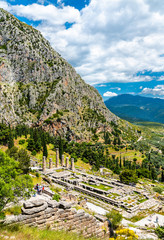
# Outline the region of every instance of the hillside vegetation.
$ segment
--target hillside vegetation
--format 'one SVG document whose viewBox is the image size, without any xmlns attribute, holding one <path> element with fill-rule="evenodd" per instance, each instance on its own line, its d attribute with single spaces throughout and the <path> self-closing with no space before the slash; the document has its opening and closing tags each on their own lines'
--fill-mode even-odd
<svg viewBox="0 0 164 240">
<path fill-rule="evenodd" d="M 106 101 L 105 102 L 106 106 L 115 114 L 121 118 L 131 122 L 141 121 L 145 121 L 154 122 L 164 123 L 164 99 L 146 97 L 135 95 L 126 94 L 122 94 L 115 97 L 110 98 Z"/>
</svg>

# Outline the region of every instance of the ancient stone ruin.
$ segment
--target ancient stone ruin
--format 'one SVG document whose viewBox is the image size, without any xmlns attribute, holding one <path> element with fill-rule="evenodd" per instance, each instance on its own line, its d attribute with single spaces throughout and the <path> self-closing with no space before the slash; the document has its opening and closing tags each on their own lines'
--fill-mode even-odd
<svg viewBox="0 0 164 240">
<path fill-rule="evenodd" d="M 29 201 L 24 203 L 22 209 L 22 214 L 6 220 L 3 224 L 10 224 L 17 223 L 25 225 L 37 227 L 41 229 L 47 228 L 54 230 L 60 230 L 73 231 L 83 235 L 83 236 L 88 237 L 94 236 L 98 237 L 102 239 L 109 239 L 109 233 L 108 224 L 105 219 L 101 221 L 97 219 L 93 216 L 87 213 L 83 210 L 77 210 L 71 207 L 71 204 L 66 202 L 58 202 L 54 200 L 35 200 L 33 201 Z"/>
<path fill-rule="evenodd" d="M 56 148 L 56 164 L 55 168 L 62 168 L 66 167 L 66 169 L 69 169 L 73 171 L 75 170 L 74 163 L 74 158 L 71 158 L 71 167 L 69 163 L 69 159 L 70 158 L 66 157 L 66 164 L 65 162 L 64 155 L 62 155 L 61 164 L 60 166 L 59 155 L 59 150 L 60 149 Z M 42 165 L 42 171 L 45 172 L 46 170 L 46 158 L 47 157 L 43 156 Z M 53 167 L 53 162 L 51 157 L 49 160 L 49 169 L 52 169 Z"/>
</svg>

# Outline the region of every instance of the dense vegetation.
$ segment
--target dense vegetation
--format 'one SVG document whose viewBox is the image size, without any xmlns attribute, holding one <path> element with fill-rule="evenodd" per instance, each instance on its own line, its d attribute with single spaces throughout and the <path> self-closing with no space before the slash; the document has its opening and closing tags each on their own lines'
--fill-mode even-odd
<svg viewBox="0 0 164 240">
<path fill-rule="evenodd" d="M 0 152 L 0 212 L 5 207 L 7 203 L 15 201 L 20 197 L 29 197 L 32 190 L 32 181 L 29 175 L 23 173 L 22 169 L 20 167 L 20 162 L 13 159 L 8 156 L 1 151 Z"/>
<path fill-rule="evenodd" d="M 0 144 L 8 145 L 8 149 L 7 153 L 10 157 L 14 157 L 16 161 L 20 162 L 20 167 L 23 172 L 26 173 L 28 172 L 29 164 L 29 159 L 25 150 L 19 150 L 15 147 L 13 147 L 13 139 L 18 137 L 25 136 L 25 139 L 19 141 L 19 144 L 24 144 L 22 143 L 27 142 L 27 148 L 31 153 L 32 155 L 36 155 L 36 153 L 42 151 L 44 156 L 48 156 L 47 144 L 53 144 L 54 148 L 59 148 L 59 152 L 60 158 L 64 152 L 68 153 L 73 159 L 74 157 L 75 163 L 79 159 L 86 163 L 88 163 L 92 166 L 92 170 L 97 170 L 101 167 L 105 167 L 111 169 L 115 173 L 120 175 L 120 181 L 125 182 L 122 174 L 130 174 L 136 177 L 136 181 L 134 177 L 132 183 L 137 182 L 137 177 L 141 178 L 143 177 L 164 182 L 164 156 L 156 150 L 151 150 L 150 145 L 144 141 L 135 142 L 133 141 L 127 145 L 121 138 L 121 132 L 119 128 L 113 122 L 113 127 L 114 139 L 110 139 L 110 133 L 104 131 L 104 143 L 96 142 L 86 142 L 78 143 L 74 141 L 69 141 L 60 137 L 54 137 L 43 131 L 42 128 L 29 128 L 24 125 L 18 125 L 16 128 L 12 129 L 4 124 L 2 123 L 0 126 Z M 124 148 L 126 152 L 129 149 L 134 149 L 142 154 L 142 161 L 138 162 L 135 156 L 132 161 L 120 155 L 119 157 L 114 154 L 110 154 L 109 147 L 113 147 L 116 152 Z M 22 155 L 24 159 L 22 162 Z M 131 183 L 129 181 L 125 183 Z"/>
</svg>

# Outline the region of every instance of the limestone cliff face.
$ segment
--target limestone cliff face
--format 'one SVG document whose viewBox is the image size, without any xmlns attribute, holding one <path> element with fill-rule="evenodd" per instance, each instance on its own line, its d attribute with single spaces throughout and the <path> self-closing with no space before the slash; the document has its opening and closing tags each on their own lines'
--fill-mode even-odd
<svg viewBox="0 0 164 240">
<path fill-rule="evenodd" d="M 12 15 L 0 8 L 0 119 L 12 125 L 23 123 L 30 125 L 41 125 L 47 130 L 54 134 L 58 134 L 66 136 L 72 139 L 75 137 L 80 139 L 89 137 L 93 131 L 101 131 L 104 127 L 108 127 L 111 121 L 117 121 L 118 118 L 107 109 L 103 102 L 101 97 L 96 89 L 86 84 L 76 72 L 73 67 L 69 64 L 56 52 L 52 48 L 47 40 L 43 38 L 40 32 L 33 28 L 21 22 Z"/>
</svg>

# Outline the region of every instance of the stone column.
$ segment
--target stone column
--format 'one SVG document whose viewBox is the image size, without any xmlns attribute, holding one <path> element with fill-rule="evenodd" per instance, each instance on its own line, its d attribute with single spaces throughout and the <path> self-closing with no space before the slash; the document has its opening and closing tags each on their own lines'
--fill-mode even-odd
<svg viewBox="0 0 164 240">
<path fill-rule="evenodd" d="M 52 158 L 50 158 L 49 161 L 49 169 L 52 169 Z"/>
<path fill-rule="evenodd" d="M 56 148 L 56 168 L 59 168 L 59 150 L 60 149 Z"/>
<path fill-rule="evenodd" d="M 66 168 L 69 169 L 69 159 L 70 158 L 66 157 Z"/>
<path fill-rule="evenodd" d="M 74 158 L 71 158 L 71 170 L 74 171 Z"/>
<path fill-rule="evenodd" d="M 64 155 L 62 155 L 61 165 L 63 168 L 65 164 L 64 163 Z"/>
<path fill-rule="evenodd" d="M 43 156 L 42 167 L 43 172 L 45 172 L 46 168 L 46 158 L 47 157 Z"/>
</svg>

